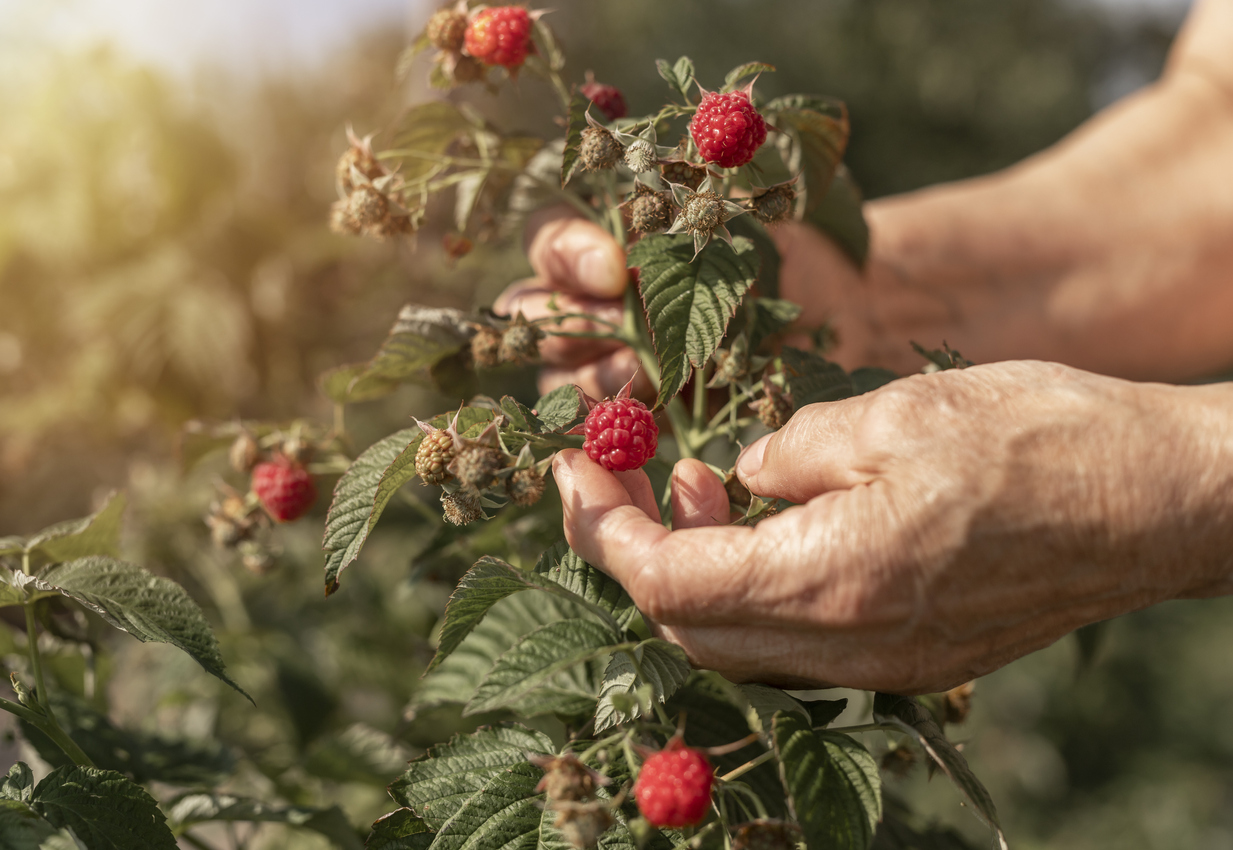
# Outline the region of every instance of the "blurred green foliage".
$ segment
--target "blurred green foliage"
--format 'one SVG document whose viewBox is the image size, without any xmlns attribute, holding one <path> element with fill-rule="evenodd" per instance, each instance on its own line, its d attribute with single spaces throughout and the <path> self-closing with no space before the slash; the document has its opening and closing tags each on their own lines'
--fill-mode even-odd
<svg viewBox="0 0 1233 850">
<path fill-rule="evenodd" d="M 109 51 L 41 55 L 38 72 L 0 82 L 0 532 L 20 533 L 88 510 L 93 490 L 126 486 L 136 505 L 130 556 L 183 581 L 217 621 L 232 674 L 258 698 L 254 709 L 167 650 L 124 642 L 95 663 L 96 689 L 69 652 L 53 669 L 66 688 L 110 705 L 114 719 L 131 727 L 220 739 L 241 757 L 235 787 L 301 804 L 341 802 L 357 824 L 389 808 L 382 789 L 401 760 L 462 726 L 451 713 L 404 715 L 452 578 L 467 564 L 467 550 L 420 560 L 429 533 L 411 505 L 395 507 L 338 596 L 321 599 L 319 527 L 311 519 L 281 531 L 282 555 L 272 573 L 252 575 L 210 548 L 201 517 L 225 465 L 217 456 L 183 478 L 174 460 L 175 432 L 189 418 L 316 416 L 329 422 L 330 411 L 313 388 L 318 371 L 371 354 L 403 300 L 467 307 L 488 300 L 524 267 L 515 249 L 484 248 L 450 268 L 438 248 L 446 217 L 426 227 L 419 248 L 345 240 L 327 233 L 326 216 L 346 120 L 362 133 L 392 125 L 400 103 L 425 97 L 416 83 L 401 91 L 391 76 L 402 34 L 367 35 L 310 73 L 252 82 L 203 78 L 194 86 L 174 83 Z M 1076 4 L 1038 0 L 758 0 L 562 4 L 550 19 L 574 60 L 568 73 L 579 80 L 586 69 L 623 88 L 634 112 L 663 99 L 652 59 L 690 54 L 712 86 L 738 61 L 761 59 L 780 67 L 758 83 L 764 95 L 816 90 L 846 99 L 854 128 L 848 163 L 871 197 L 978 174 L 1013 163 L 1060 138 L 1128 80 L 1150 79 L 1160 68 L 1171 27 L 1147 20 L 1115 20 Z M 1087 667 L 1070 639 L 980 681 L 970 726 L 958 729 L 978 773 L 989 783 L 1015 847 L 1233 848 L 1233 738 L 1222 715 L 1233 694 L 1229 600 L 1170 604 L 1111 624 Z M 350 426 L 358 447 L 418 415 L 437 412 L 457 401 L 407 390 L 365 408 Z M 479 91 L 468 96 L 508 128 L 553 133 L 551 99 L 528 77 L 505 104 Z M 984 835 L 946 787 L 917 770 L 897 790 L 972 836 Z M 473 553 L 531 546 L 553 532 L 513 521 L 492 525 Z M 327 779 L 342 762 L 355 768 L 345 783 Z M 311 839 L 276 838 L 271 846 L 312 847 Z M 6 626 L 0 649 L 10 661 L 13 639 Z M 525 372 L 497 378 L 527 387 Z"/>
</svg>

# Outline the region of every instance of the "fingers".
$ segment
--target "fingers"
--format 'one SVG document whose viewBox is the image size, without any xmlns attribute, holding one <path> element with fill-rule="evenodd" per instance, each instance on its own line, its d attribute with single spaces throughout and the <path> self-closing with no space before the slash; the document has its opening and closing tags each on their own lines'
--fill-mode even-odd
<svg viewBox="0 0 1233 850">
<path fill-rule="evenodd" d="M 672 522 L 674 530 L 705 527 L 727 524 L 730 507 L 727 493 L 717 475 L 704 463 L 695 459 L 683 459 L 676 464 L 672 477 Z"/>
<path fill-rule="evenodd" d="M 599 226 L 580 218 L 555 217 L 540 226 L 533 236 L 528 253 L 532 266 L 549 286 L 595 298 L 614 299 L 622 296 L 628 281 L 625 254 L 613 238 Z"/>
<path fill-rule="evenodd" d="M 738 460 L 736 468 L 740 480 L 754 493 L 765 498 L 780 498 L 800 504 L 831 490 L 846 489 L 874 480 L 872 473 L 857 468 L 854 440 L 856 427 L 866 403 L 858 398 L 809 405 L 797 411 L 782 429 L 759 440 L 745 449 Z"/>
<path fill-rule="evenodd" d="M 569 313 L 584 313 L 619 326 L 623 319 L 623 309 L 618 302 L 588 298 L 552 289 L 536 278 L 514 284 L 501 293 L 494 305 L 494 312 L 509 315 L 522 314 L 531 321 Z M 540 355 L 544 363 L 551 366 L 572 366 L 598 357 L 621 347 L 622 343 L 615 340 L 554 336 L 553 331 L 563 331 L 573 333 L 610 330 L 606 326 L 586 319 L 573 318 L 542 326 L 548 335 L 540 344 Z"/>
<path fill-rule="evenodd" d="M 639 369 L 639 360 L 631 348 L 621 348 L 590 362 L 567 364 L 562 368 L 549 367 L 542 370 L 539 377 L 539 389 L 542 395 L 565 384 L 576 384 L 585 392 L 595 398 L 605 398 L 616 394 L 634 375 L 635 379 L 633 390 L 634 397 L 645 399 L 654 398 L 654 391 L 645 372 Z"/>
<path fill-rule="evenodd" d="M 646 474 L 640 469 L 613 473 L 629 495 L 632 504 L 657 523 L 660 517 L 660 512 L 653 488 Z"/>
</svg>

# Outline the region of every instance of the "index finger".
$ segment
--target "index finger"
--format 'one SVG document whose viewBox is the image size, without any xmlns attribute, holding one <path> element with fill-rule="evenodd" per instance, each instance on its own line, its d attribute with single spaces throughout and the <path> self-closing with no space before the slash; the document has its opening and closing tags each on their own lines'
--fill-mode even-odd
<svg viewBox="0 0 1233 850">
<path fill-rule="evenodd" d="M 558 210 L 545 220 L 536 223 L 528 252 L 529 259 L 536 272 L 549 286 L 595 298 L 610 299 L 620 297 L 626 289 L 628 278 L 625 254 L 613 237 L 596 224 Z"/>
</svg>

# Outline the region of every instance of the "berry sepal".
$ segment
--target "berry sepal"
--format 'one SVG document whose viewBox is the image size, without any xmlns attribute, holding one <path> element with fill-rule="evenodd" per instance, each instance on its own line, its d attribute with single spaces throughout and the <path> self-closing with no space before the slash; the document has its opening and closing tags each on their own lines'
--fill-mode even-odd
<svg viewBox="0 0 1233 850">
<path fill-rule="evenodd" d="M 750 211 L 744 207 L 723 197 L 714 190 L 709 175 L 695 191 L 679 184 L 669 183 L 675 202 L 681 211 L 666 233 L 673 234 L 687 232 L 692 235 L 695 248 L 694 260 L 715 234 L 731 247 L 734 243 L 725 222 Z"/>
</svg>

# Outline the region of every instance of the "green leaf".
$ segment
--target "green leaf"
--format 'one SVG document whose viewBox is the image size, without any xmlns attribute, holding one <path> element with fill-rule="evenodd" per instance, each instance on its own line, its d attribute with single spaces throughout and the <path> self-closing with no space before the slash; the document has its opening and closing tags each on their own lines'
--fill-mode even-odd
<svg viewBox="0 0 1233 850">
<path fill-rule="evenodd" d="M 757 250 L 759 262 L 756 282 L 759 295 L 768 298 L 776 298 L 779 293 L 779 283 L 781 264 L 781 256 L 777 247 L 767 228 L 752 215 L 741 215 L 730 220 L 726 225 L 732 235 L 751 239 Z"/>
<path fill-rule="evenodd" d="M 68 766 L 55 769 L 37 785 L 33 795 L 33 808 L 55 827 L 68 828 L 91 850 L 176 850 L 176 841 L 154 799 L 143 789 L 119 773 L 87 767 Z"/>
<path fill-rule="evenodd" d="M 758 298 L 753 300 L 754 310 L 754 318 L 750 333 L 749 349 L 756 353 L 763 341 L 785 329 L 801 315 L 802 308 L 794 302 L 767 298 Z"/>
<path fill-rule="evenodd" d="M 880 776 L 876 762 L 864 748 L 848 736 L 811 730 L 808 720 L 791 713 L 781 713 L 775 716 L 773 738 L 784 788 L 787 793 L 791 810 L 801 828 L 808 850 L 865 850 L 871 845 L 877 824 L 881 818 Z"/>
<path fill-rule="evenodd" d="M 776 126 L 794 135 L 799 143 L 800 159 L 799 168 L 803 173 L 806 199 L 805 208 L 807 214 L 818 206 L 829 191 L 830 185 L 842 161 L 849 135 L 849 124 L 846 111 L 838 117 L 806 108 L 783 108 L 774 118 Z"/>
<path fill-rule="evenodd" d="M 809 404 L 837 400 L 850 397 L 854 394 L 851 379 L 841 367 L 813 353 L 785 346 L 780 353 L 787 375 L 788 388 L 792 396 L 794 405 L 797 410 Z"/>
<path fill-rule="evenodd" d="M 873 850 L 980 850 L 980 846 L 971 843 L 952 828 L 939 826 L 916 815 L 900 800 L 890 793 L 884 792 L 884 815 L 875 838 Z"/>
<path fill-rule="evenodd" d="M 639 285 L 661 373 L 661 384 L 657 405 L 664 404 L 676 395 L 690 376 L 690 367 L 705 364 L 722 341 L 729 321 L 743 298 L 758 276 L 758 255 L 752 241 L 737 236 L 731 248 L 721 241 L 713 239 L 695 259 L 692 236 L 658 234 L 645 237 L 631 247 L 628 257 L 630 268 L 640 268 Z"/>
<path fill-rule="evenodd" d="M 695 75 L 695 69 L 691 59 L 682 56 L 672 66 L 665 60 L 656 60 L 656 67 L 661 77 L 677 92 L 681 94 L 686 103 L 690 103 L 690 91 Z"/>
<path fill-rule="evenodd" d="M 443 359 L 456 353 L 469 343 L 471 333 L 463 313 L 457 310 L 408 304 L 402 308 L 395 323 L 375 356 L 369 362 L 338 367 L 325 373 L 320 382 L 323 393 L 335 403 L 344 404 L 371 400 L 386 395 L 407 381 L 430 382 L 430 369 Z"/>
<path fill-rule="evenodd" d="M 595 582 L 577 586 L 578 590 L 566 586 L 545 572 L 521 570 L 499 559 L 486 556 L 478 561 L 460 581 L 446 606 L 445 619 L 436 655 L 427 669 L 431 671 L 453 652 L 495 603 L 515 593 L 531 589 L 544 590 L 589 609 L 616 635 L 623 629 L 614 616 L 612 603 L 603 594 L 607 588 Z M 574 578 L 579 571 L 561 571 L 559 575 Z"/>
<path fill-rule="evenodd" d="M 414 473 L 414 458 L 423 434 L 418 428 L 408 428 L 395 433 L 372 445 L 357 458 L 337 482 L 326 520 L 322 548 L 327 553 L 325 581 L 327 596 L 338 590 L 340 572 L 356 560 L 369 534 L 397 488 L 391 485 L 401 477 L 404 484 Z M 387 477 L 387 473 L 396 462 L 398 471 Z M 378 500 L 379 491 L 384 493 L 384 500 Z"/>
<path fill-rule="evenodd" d="M 166 643 L 176 646 L 191 656 L 207 671 L 252 700 L 226 673 L 218 643 L 201 609 L 181 586 L 169 579 L 153 575 L 139 566 L 109 558 L 95 556 L 57 565 L 47 570 L 36 580 L 40 589 L 57 591 L 94 611 L 111 625 L 128 633 L 140 640 Z"/>
<path fill-rule="evenodd" d="M 848 111 L 843 101 L 837 98 L 816 95 L 800 94 L 780 96 L 772 100 L 763 107 L 761 111 L 768 116 L 774 116 L 785 110 L 808 110 L 821 113 L 838 120 L 845 119 Z"/>
<path fill-rule="evenodd" d="M 580 418 L 585 412 L 580 389 L 571 383 L 554 389 L 540 398 L 535 405 L 534 412 L 546 430 L 556 433 L 566 430 Z"/>
<path fill-rule="evenodd" d="M 355 723 L 338 735 L 331 736 L 318 744 L 307 756 L 305 767 L 313 775 L 336 782 L 353 782 L 364 783 L 383 788 L 404 769 L 411 753 L 389 735 L 363 723 Z"/>
<path fill-rule="evenodd" d="M 498 850 L 502 848 L 525 848 L 532 850 L 538 845 L 542 816 L 540 797 L 534 790 L 544 773 L 541 769 L 527 762 L 524 757 L 521 762 L 511 766 L 489 780 L 478 792 L 471 795 L 441 827 L 432 845 L 435 850 Z"/>
<path fill-rule="evenodd" d="M 822 700 L 808 701 L 804 703 L 807 710 L 813 727 L 818 728 L 827 726 L 841 715 L 847 706 L 848 700 L 844 698 L 836 700 Z"/>
<path fill-rule="evenodd" d="M 630 719 L 630 714 L 620 709 L 613 699 L 620 701 L 621 696 L 634 697 L 636 708 L 634 714 L 641 717 L 645 708 L 638 697 L 640 689 L 649 688 L 649 699 L 663 703 L 686 681 L 692 669 L 684 652 L 680 647 L 658 638 L 650 638 L 627 650 L 623 649 L 614 653 L 604 675 L 595 716 L 595 729 L 597 733 Z"/>
<path fill-rule="evenodd" d="M 192 792 L 174 799 L 167 805 L 168 819 L 178 835 L 195 824 L 214 821 L 225 822 L 273 822 L 313 831 L 326 837 L 343 850 L 363 850 L 363 844 L 340 807 L 318 808 L 298 806 L 274 806 L 255 799 L 222 793 Z"/>
<path fill-rule="evenodd" d="M 799 714 L 804 717 L 809 716 L 805 707 L 797 700 L 779 688 L 758 684 L 742 684 L 737 687 L 748 703 L 750 708 L 749 725 L 753 730 L 765 733 L 770 731 L 775 714 L 782 711 Z"/>
<path fill-rule="evenodd" d="M 816 207 L 806 213 L 805 220 L 833 239 L 855 263 L 859 267 L 863 268 L 867 262 L 870 240 L 870 232 L 863 214 L 863 195 L 847 167 L 841 164 L 836 170 L 826 195 Z"/>
<path fill-rule="evenodd" d="M 637 608 L 620 583 L 600 570 L 590 565 L 570 549 L 567 542 L 562 539 L 544 552 L 533 569 L 536 574 L 553 582 L 611 615 L 621 630 L 627 628 L 638 615 Z"/>
<path fill-rule="evenodd" d="M 498 658 L 467 705 L 464 715 L 496 710 L 513 704 L 554 676 L 584 662 L 611 654 L 617 636 L 607 625 L 584 619 L 570 619 L 549 624 L 530 633 Z"/>
<path fill-rule="evenodd" d="M 8 536 L 4 537 L 0 537 L 0 557 L 8 555 L 20 554 L 25 548 L 25 539 L 18 536 Z"/>
<path fill-rule="evenodd" d="M 728 73 L 725 79 L 722 91 L 727 92 L 738 88 L 737 84 L 749 77 L 776 71 L 776 67 L 767 63 L 757 62 L 749 62 L 739 66 Z"/>
<path fill-rule="evenodd" d="M 4 850 L 86 850 L 66 829 L 57 830 L 23 801 L 4 799 L 0 801 L 0 847 Z"/>
<path fill-rule="evenodd" d="M 413 183 L 443 169 L 431 156 L 444 154 L 455 140 L 472 130 L 473 124 L 452 104 L 442 101 L 431 101 L 413 107 L 403 114 L 395 131 L 391 147 L 395 149 L 414 151 L 428 156 L 403 155 L 397 162 L 398 170 L 407 183 Z"/>
<path fill-rule="evenodd" d="M 876 367 L 860 367 L 849 374 L 853 389 L 853 395 L 860 395 L 877 389 L 899 378 L 898 374 L 892 371 Z"/>
<path fill-rule="evenodd" d="M 372 830 L 365 843 L 365 850 L 427 850 L 435 837 L 426 824 L 409 809 L 403 808 L 383 816 L 372 825 Z"/>
<path fill-rule="evenodd" d="M 28 765 L 22 762 L 17 762 L 11 766 L 6 776 L 0 784 L 0 798 L 26 803 L 31 801 L 34 784 L 33 775 Z"/>
<path fill-rule="evenodd" d="M 994 830 L 999 847 L 1005 850 L 1007 844 L 999 822 L 995 805 L 986 788 L 974 774 L 963 756 L 946 737 L 929 712 L 911 698 L 878 693 L 875 697 L 873 713 L 877 722 L 890 723 L 902 729 L 914 738 L 951 781 L 972 804 L 974 812 Z"/>
<path fill-rule="evenodd" d="M 431 829 L 440 830 L 466 800 L 481 790 L 491 780 L 520 765 L 528 765 L 527 754 L 551 754 L 555 752 L 551 739 L 539 732 L 515 724 L 481 729 L 468 735 L 459 735 L 447 743 L 432 749 L 421 758 L 411 763 L 405 773 L 390 786 L 389 793 L 394 800 L 423 819 Z M 536 775 L 536 785 L 543 772 L 535 767 Z"/>
<path fill-rule="evenodd" d="M 81 698 L 62 692 L 55 692 L 50 697 L 51 707 L 61 726 L 97 767 L 125 774 L 141 785 L 154 781 L 183 786 L 219 784 L 234 772 L 235 766 L 233 755 L 217 741 L 190 742 L 138 730 L 127 730 L 115 726 L 108 717 Z M 53 768 L 73 764 L 59 747 L 42 732 L 23 720 L 21 725 L 23 736 Z"/>
<path fill-rule="evenodd" d="M 125 495 L 117 492 L 109 495 L 106 502 L 100 510 L 85 518 L 58 523 L 38 533 L 25 542 L 25 550 L 36 556 L 43 563 L 54 563 L 95 555 L 119 556 L 119 536 L 122 517 L 126 504 Z"/>
<path fill-rule="evenodd" d="M 576 90 L 571 96 L 568 118 L 568 123 L 561 167 L 561 182 L 562 188 L 570 181 L 578 167 L 582 133 L 587 128 L 586 114 L 590 104 L 590 100 Z"/>
</svg>

